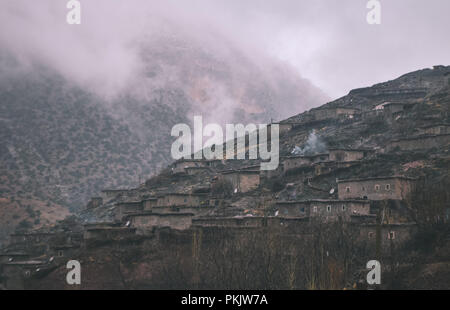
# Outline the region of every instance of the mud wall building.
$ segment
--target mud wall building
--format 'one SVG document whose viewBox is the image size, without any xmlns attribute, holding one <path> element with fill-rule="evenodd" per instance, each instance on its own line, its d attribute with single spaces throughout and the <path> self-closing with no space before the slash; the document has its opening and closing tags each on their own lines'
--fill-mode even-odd
<svg viewBox="0 0 450 310">
<path fill-rule="evenodd" d="M 235 192 L 240 192 L 244 193 L 255 189 L 259 187 L 260 181 L 260 170 L 233 170 L 229 171 L 225 171 L 221 173 L 221 178 L 231 183 Z"/>
<path fill-rule="evenodd" d="M 142 210 L 143 210 L 147 211 L 152 210 L 153 207 L 157 206 L 158 198 L 154 197 L 152 198 L 143 199 L 141 202 L 142 206 Z"/>
<path fill-rule="evenodd" d="M 283 167 L 284 171 L 285 172 L 303 167 L 311 166 L 315 163 L 328 161 L 329 159 L 329 154 L 319 154 L 307 156 L 302 155 L 283 157 L 282 160 Z"/>
<path fill-rule="evenodd" d="M 355 108 L 341 107 L 325 107 L 327 108 L 323 108 L 313 109 L 308 112 L 312 114 L 315 120 L 337 119 L 353 118 L 354 116 L 360 112 L 360 110 Z"/>
<path fill-rule="evenodd" d="M 207 195 L 203 194 L 176 193 L 169 193 L 158 197 L 156 206 L 161 207 L 174 207 L 181 206 L 185 207 L 189 206 L 193 207 L 203 205 L 207 199 Z"/>
<path fill-rule="evenodd" d="M 136 228 L 139 234 L 140 233 L 151 231 L 155 227 L 169 227 L 173 229 L 181 230 L 188 229 L 192 224 L 193 213 L 164 213 L 146 212 L 142 212 L 144 213 L 133 214 L 128 217 L 131 223 L 131 227 Z"/>
<path fill-rule="evenodd" d="M 385 200 L 389 199 L 398 200 L 402 200 L 406 199 L 413 189 L 415 179 L 399 176 L 395 176 L 393 177 L 378 177 L 362 179 L 356 179 L 338 180 L 338 196 L 340 200 L 353 199 Z"/>
<path fill-rule="evenodd" d="M 127 215 L 134 212 L 139 212 L 143 210 L 143 205 L 141 201 L 138 201 L 134 202 L 124 202 L 116 204 L 114 211 L 114 219 L 117 221 L 122 221 L 123 218 Z"/>
<path fill-rule="evenodd" d="M 352 215 L 370 215 L 370 201 L 352 200 L 318 200 L 309 200 L 293 201 L 277 202 L 275 206 L 279 216 L 288 217 L 320 217 L 329 220 L 336 220 L 341 217 L 344 220 L 349 221 Z"/>
<path fill-rule="evenodd" d="M 393 246 L 399 246 L 410 240 L 414 235 L 417 231 L 417 225 L 413 223 L 406 223 L 402 224 L 386 224 L 382 225 L 377 229 L 377 224 L 367 224 L 359 225 L 359 234 L 358 241 L 365 243 L 375 251 L 376 246 L 377 234 L 377 230 L 380 236 L 380 245 L 382 249 L 389 251 L 392 243 Z"/>
<path fill-rule="evenodd" d="M 350 149 L 341 149 L 335 148 L 329 150 L 329 161 L 346 162 L 355 161 L 363 159 L 366 155 L 368 151 L 364 150 Z"/>
<path fill-rule="evenodd" d="M 439 148 L 446 145 L 450 143 L 450 134 L 441 134 L 439 135 L 420 136 L 414 137 L 394 140 L 390 142 L 387 146 L 387 151 L 392 151 L 398 148 L 403 151 L 421 150 L 425 150 L 433 148 Z"/>
<path fill-rule="evenodd" d="M 450 124 L 434 124 L 432 125 L 424 126 L 420 128 L 420 132 L 427 135 L 441 135 L 450 134 Z"/>
</svg>

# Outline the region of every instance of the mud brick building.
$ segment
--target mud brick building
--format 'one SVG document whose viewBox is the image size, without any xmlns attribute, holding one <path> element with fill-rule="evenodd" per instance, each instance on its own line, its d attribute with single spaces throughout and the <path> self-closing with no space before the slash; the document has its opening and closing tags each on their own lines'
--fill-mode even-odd
<svg viewBox="0 0 450 310">
<path fill-rule="evenodd" d="M 210 217 L 196 218 L 192 220 L 192 226 L 213 227 L 235 227 L 233 228 L 242 227 L 263 227 L 267 226 L 267 222 L 266 218 L 262 217 L 242 216 L 237 216 L 233 217 Z"/>
<path fill-rule="evenodd" d="M 406 242 L 412 239 L 417 231 L 417 225 L 414 223 L 397 223 L 395 224 L 385 224 L 381 225 L 373 224 L 363 224 L 359 225 L 359 234 L 358 241 L 366 244 L 375 251 L 376 246 L 377 234 L 378 232 L 380 234 L 379 237 L 381 249 L 386 250 L 384 251 L 389 252 L 391 245 L 397 247 L 402 245 Z"/>
<path fill-rule="evenodd" d="M 338 180 L 338 196 L 340 200 L 353 199 L 386 200 L 390 199 L 395 200 L 405 200 L 414 188 L 415 179 L 399 176 L 393 176 L 391 177 L 376 177 L 361 179 L 354 179 Z"/>
<path fill-rule="evenodd" d="M 98 240 L 96 241 L 111 240 L 118 240 L 127 238 L 131 236 L 135 235 L 136 229 L 128 227 L 124 227 L 111 223 L 96 223 L 92 224 L 86 224 L 84 228 L 83 239 L 86 241 L 93 241 Z"/>
<path fill-rule="evenodd" d="M 213 206 L 206 205 L 204 206 L 157 206 L 153 207 L 151 211 L 161 214 L 185 213 L 191 213 L 195 215 L 196 216 L 201 216 L 206 214 L 212 211 L 216 208 Z"/>
<path fill-rule="evenodd" d="M 440 123 L 442 124 L 434 124 L 426 126 L 421 127 L 419 130 L 422 134 L 431 135 L 439 135 L 450 134 L 450 124 Z"/>
<path fill-rule="evenodd" d="M 322 154 L 318 154 L 307 156 L 300 155 L 283 157 L 282 160 L 283 167 L 284 171 L 285 172 L 296 169 L 313 165 L 315 163 L 328 161 L 329 159 L 329 155 L 328 153 L 324 153 Z"/>
<path fill-rule="evenodd" d="M 360 160 L 367 156 L 369 152 L 368 150 L 356 149 L 334 148 L 330 148 L 329 151 L 329 159 L 330 161 L 343 162 L 347 162 Z"/>
<path fill-rule="evenodd" d="M 208 198 L 207 194 L 195 193 L 197 194 L 183 193 L 168 193 L 158 197 L 156 206 L 161 207 L 177 207 L 181 206 L 185 207 L 190 206 L 198 206 L 203 205 L 207 202 Z"/>
<path fill-rule="evenodd" d="M 223 163 L 221 159 L 208 160 L 204 159 L 180 159 L 171 165 L 172 173 L 176 174 L 179 173 L 185 173 L 187 168 L 199 168 L 216 167 Z"/>
<path fill-rule="evenodd" d="M 370 215 L 370 202 L 361 200 L 323 200 L 317 199 L 315 200 L 310 200 L 288 201 L 276 202 L 275 207 L 279 216 L 286 217 L 320 217 L 326 220 L 336 220 L 340 218 L 346 221 L 350 221 L 352 215 Z"/>
<path fill-rule="evenodd" d="M 434 148 L 439 148 L 448 145 L 450 142 L 450 134 L 440 134 L 438 135 L 427 135 L 394 140 L 388 143 L 387 148 L 386 146 L 387 151 L 392 151 L 398 149 L 403 151 L 422 150 L 426 150 Z"/>
<path fill-rule="evenodd" d="M 144 211 L 148 211 L 150 210 L 154 207 L 157 206 L 158 198 L 154 197 L 150 198 L 143 199 L 141 202 L 142 204 L 142 208 Z"/>
<path fill-rule="evenodd" d="M 243 193 L 248 192 L 255 189 L 259 187 L 260 183 L 260 170 L 231 170 L 229 171 L 225 171 L 221 172 L 221 179 L 225 180 L 231 183 L 233 187 L 235 192 L 239 192 Z"/>
<path fill-rule="evenodd" d="M 325 174 L 330 173 L 338 169 L 347 168 L 348 168 L 355 165 L 359 165 L 361 163 L 358 161 L 349 161 L 337 162 L 333 162 L 329 161 L 331 162 L 321 162 L 313 164 L 314 170 L 314 174 L 317 176 Z"/>
<path fill-rule="evenodd" d="M 309 110 L 311 111 L 307 112 L 313 115 L 315 120 L 337 119 L 341 119 L 354 118 L 360 111 L 359 109 L 346 107 L 323 107 L 325 108 L 320 108 Z"/>
<path fill-rule="evenodd" d="M 25 284 L 28 279 L 36 275 L 42 269 L 47 265 L 47 262 L 42 260 L 29 260 L 25 261 L 9 262 L 2 265 L 2 283 L 5 288 L 9 290 L 21 290 L 26 289 Z"/>
<path fill-rule="evenodd" d="M 187 167 L 183 169 L 187 175 L 195 175 L 203 173 L 201 172 L 206 172 L 210 171 L 210 168 L 208 167 Z"/>
<path fill-rule="evenodd" d="M 115 205 L 114 214 L 114 219 L 117 221 L 122 221 L 123 218 L 128 214 L 135 212 L 139 212 L 143 210 L 143 205 L 141 201 L 136 201 L 132 202 L 122 202 Z"/>
<path fill-rule="evenodd" d="M 130 222 L 132 227 L 136 229 L 138 234 L 141 233 L 146 233 L 152 231 L 156 227 L 169 227 L 173 229 L 181 230 L 188 229 L 192 224 L 193 213 L 167 213 L 145 212 L 140 213 L 132 214 L 127 217 Z"/>
</svg>

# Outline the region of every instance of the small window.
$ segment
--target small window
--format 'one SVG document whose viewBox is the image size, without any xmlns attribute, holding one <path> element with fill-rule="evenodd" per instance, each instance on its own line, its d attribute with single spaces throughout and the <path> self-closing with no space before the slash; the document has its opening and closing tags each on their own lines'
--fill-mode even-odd
<svg viewBox="0 0 450 310">
<path fill-rule="evenodd" d="M 300 209 L 303 214 L 305 212 L 305 208 L 303 207 Z"/>
<path fill-rule="evenodd" d="M 350 193 L 350 187 L 346 187 L 346 192 L 349 193 Z"/>
<path fill-rule="evenodd" d="M 331 212 L 331 205 L 327 205 L 327 212 Z"/>
<path fill-rule="evenodd" d="M 362 191 L 365 191 L 366 190 L 364 186 L 362 187 Z"/>
<path fill-rule="evenodd" d="M 375 191 L 379 191 L 380 189 L 380 185 L 376 184 L 378 185 L 375 185 Z"/>
<path fill-rule="evenodd" d="M 346 210 L 346 206 L 344 205 L 342 205 L 342 211 L 345 211 Z"/>
<path fill-rule="evenodd" d="M 395 232 L 394 231 L 390 231 L 388 234 L 388 239 L 390 240 L 394 240 L 395 238 Z"/>
<path fill-rule="evenodd" d="M 313 212 L 316 213 L 317 211 L 317 206 L 314 206 L 313 208 Z"/>
<path fill-rule="evenodd" d="M 386 190 L 390 190 L 390 184 L 386 184 L 385 187 Z"/>
<path fill-rule="evenodd" d="M 368 239 L 373 239 L 374 235 L 374 233 L 373 232 L 369 232 L 368 235 Z"/>
<path fill-rule="evenodd" d="M 63 257 L 63 253 L 64 254 L 62 250 L 60 250 L 59 252 L 58 250 L 58 255 L 59 257 Z"/>
</svg>

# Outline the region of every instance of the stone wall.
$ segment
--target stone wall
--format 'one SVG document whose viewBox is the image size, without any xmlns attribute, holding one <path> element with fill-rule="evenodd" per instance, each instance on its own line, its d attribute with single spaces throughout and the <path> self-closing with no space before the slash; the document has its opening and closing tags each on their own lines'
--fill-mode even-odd
<svg viewBox="0 0 450 310">
<path fill-rule="evenodd" d="M 365 154 L 365 152 L 361 150 L 357 150 L 337 149 L 330 149 L 329 152 L 329 160 L 332 161 L 342 162 L 355 161 L 359 160 L 364 158 Z"/>
<path fill-rule="evenodd" d="M 192 217 L 195 215 L 191 213 L 166 213 L 168 214 L 160 213 L 143 213 L 139 214 L 134 214 L 129 216 L 131 222 L 131 226 L 137 229 L 138 233 L 144 233 L 150 231 L 155 227 L 169 227 L 173 229 L 182 230 L 187 229 L 191 226 L 192 222 Z"/>
<path fill-rule="evenodd" d="M 157 206 L 163 207 L 182 206 L 200 206 L 207 199 L 206 195 L 197 194 L 179 193 L 171 193 L 158 197 Z"/>
<path fill-rule="evenodd" d="M 394 140 L 388 143 L 387 147 L 387 151 L 391 151 L 397 149 L 397 148 L 404 151 L 419 150 L 425 150 L 433 148 L 438 148 L 446 145 L 450 143 L 450 134 L 441 135 L 421 136 L 412 138 L 404 139 Z"/>
<path fill-rule="evenodd" d="M 222 172 L 221 178 L 231 183 L 234 189 L 238 192 L 242 192 L 242 193 L 250 191 L 255 189 L 259 187 L 260 181 L 260 170 L 234 170 L 236 171 Z"/>
</svg>

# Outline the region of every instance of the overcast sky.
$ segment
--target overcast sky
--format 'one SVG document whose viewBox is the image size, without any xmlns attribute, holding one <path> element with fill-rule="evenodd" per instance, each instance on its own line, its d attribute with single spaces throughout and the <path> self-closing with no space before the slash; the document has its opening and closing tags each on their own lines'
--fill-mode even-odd
<svg viewBox="0 0 450 310">
<path fill-rule="evenodd" d="M 13 52 L 25 62 L 30 60 L 47 62 L 67 76 L 75 79 L 87 81 L 92 78 L 102 79 L 118 87 L 133 73 L 137 65 L 137 41 L 146 36 L 151 36 L 161 30 L 161 20 L 174 23 L 198 37 L 204 36 L 210 31 L 220 32 L 232 42 L 240 46 L 249 54 L 258 53 L 284 61 L 294 66 L 300 76 L 308 79 L 332 98 L 344 95 L 350 90 L 395 78 L 404 73 L 438 64 L 450 65 L 450 16 L 450 0 L 380 0 L 382 7 L 382 25 L 369 25 L 366 21 L 366 0 L 185 0 L 154 1 L 150 0 L 82 0 L 82 25 L 66 25 L 66 0 L 0 0 L 0 47 Z"/>
</svg>

